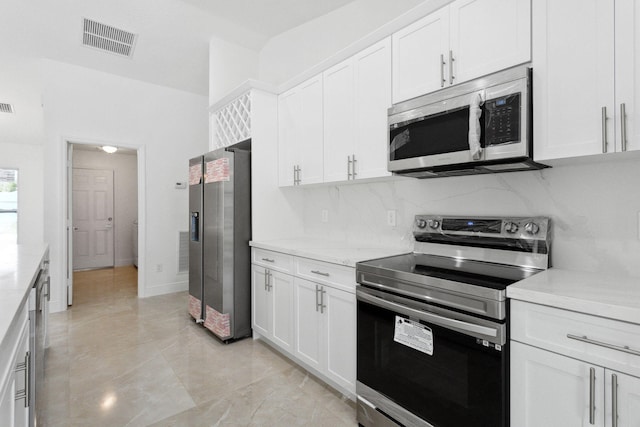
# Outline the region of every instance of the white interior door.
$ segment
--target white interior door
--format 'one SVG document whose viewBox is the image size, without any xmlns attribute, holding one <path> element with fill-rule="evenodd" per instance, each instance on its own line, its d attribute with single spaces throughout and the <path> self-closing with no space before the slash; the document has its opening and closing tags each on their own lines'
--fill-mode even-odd
<svg viewBox="0 0 640 427">
<path fill-rule="evenodd" d="M 113 170 L 101 170 L 73 168 L 73 262 L 74 270 L 95 268 L 114 267 L 113 200 Z"/>
</svg>

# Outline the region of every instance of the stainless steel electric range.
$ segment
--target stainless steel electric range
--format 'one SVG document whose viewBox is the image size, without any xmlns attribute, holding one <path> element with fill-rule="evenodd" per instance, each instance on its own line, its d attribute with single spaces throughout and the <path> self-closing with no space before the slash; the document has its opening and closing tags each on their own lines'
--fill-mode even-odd
<svg viewBox="0 0 640 427">
<path fill-rule="evenodd" d="M 509 363 L 507 286 L 550 267 L 550 220 L 544 217 L 524 218 L 455 217 L 449 216 L 417 215 L 413 226 L 414 252 L 357 263 L 357 417 L 360 425 L 370 427 L 403 425 L 408 426 L 455 427 L 466 426 L 504 427 L 509 425 Z"/>
</svg>

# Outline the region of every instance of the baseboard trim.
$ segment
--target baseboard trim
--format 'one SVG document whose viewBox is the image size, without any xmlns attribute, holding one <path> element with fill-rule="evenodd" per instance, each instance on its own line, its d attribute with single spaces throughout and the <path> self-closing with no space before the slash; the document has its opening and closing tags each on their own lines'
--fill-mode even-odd
<svg viewBox="0 0 640 427">
<path fill-rule="evenodd" d="M 172 283 L 149 287 L 146 288 L 144 298 L 149 297 L 179 292 L 188 290 L 188 281 L 181 281 Z"/>
</svg>

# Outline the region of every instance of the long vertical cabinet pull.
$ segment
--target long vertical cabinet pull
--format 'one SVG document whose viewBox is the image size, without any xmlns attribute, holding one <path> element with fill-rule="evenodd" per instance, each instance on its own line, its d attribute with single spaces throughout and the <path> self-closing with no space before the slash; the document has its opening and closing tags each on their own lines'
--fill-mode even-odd
<svg viewBox="0 0 640 427">
<path fill-rule="evenodd" d="M 455 77 L 454 78 L 453 69 L 453 64 L 454 60 L 453 53 L 450 49 L 449 54 L 449 84 L 452 85 Z"/>
<path fill-rule="evenodd" d="M 319 310 L 320 305 L 319 298 L 320 289 L 318 285 L 315 285 L 316 290 L 315 293 L 316 300 L 316 304 L 315 309 L 317 313 Z"/>
<path fill-rule="evenodd" d="M 24 376 L 25 384 L 24 389 L 16 391 L 15 398 L 16 402 L 18 400 L 24 399 L 24 406 L 25 408 L 29 407 L 30 403 L 29 398 L 29 386 L 31 373 L 30 370 L 30 353 L 28 350 L 25 354 L 24 362 L 18 363 L 16 366 L 15 373 L 19 372 L 24 371 Z"/>
<path fill-rule="evenodd" d="M 321 286 L 320 289 L 320 313 L 323 314 L 326 307 L 326 306 L 324 303 L 324 296 L 326 293 L 323 286 Z"/>
<path fill-rule="evenodd" d="M 357 161 L 355 157 L 355 154 L 353 154 L 352 157 L 352 172 L 351 179 L 354 180 L 356 179 L 357 172 L 356 171 L 356 167 Z"/>
<path fill-rule="evenodd" d="M 348 156 L 347 171 L 347 179 L 350 180 L 352 179 L 352 160 L 351 156 Z"/>
<path fill-rule="evenodd" d="M 441 87 L 444 87 L 446 80 L 444 74 L 444 68 L 446 64 L 446 63 L 444 60 L 444 56 L 442 53 L 440 56 L 440 73 L 441 83 Z"/>
<path fill-rule="evenodd" d="M 264 285 L 265 291 L 268 291 L 268 274 L 269 270 L 265 269 L 264 281 Z"/>
<path fill-rule="evenodd" d="M 607 119 L 606 106 L 603 106 L 601 111 L 602 119 L 601 117 L 602 123 L 602 152 L 605 153 L 607 152 Z"/>
<path fill-rule="evenodd" d="M 594 426 L 595 422 L 595 368 L 591 367 L 590 370 L 590 379 L 589 402 L 589 423 Z"/>
<path fill-rule="evenodd" d="M 620 106 L 621 133 L 621 149 L 623 152 L 627 150 L 627 139 L 626 116 L 626 107 L 625 103 L 621 103 Z"/>
<path fill-rule="evenodd" d="M 616 374 L 612 374 L 612 387 L 611 391 L 612 399 L 612 414 L 611 427 L 618 427 L 618 383 Z"/>
</svg>

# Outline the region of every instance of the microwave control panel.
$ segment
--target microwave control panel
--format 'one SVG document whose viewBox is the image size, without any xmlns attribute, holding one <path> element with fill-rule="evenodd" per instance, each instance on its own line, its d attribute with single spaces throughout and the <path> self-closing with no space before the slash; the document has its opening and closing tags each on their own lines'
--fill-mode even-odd
<svg viewBox="0 0 640 427">
<path fill-rule="evenodd" d="M 517 93 L 485 101 L 485 146 L 500 145 L 520 142 L 520 133 L 521 125 L 520 121 L 521 113 L 521 93 Z"/>
</svg>

